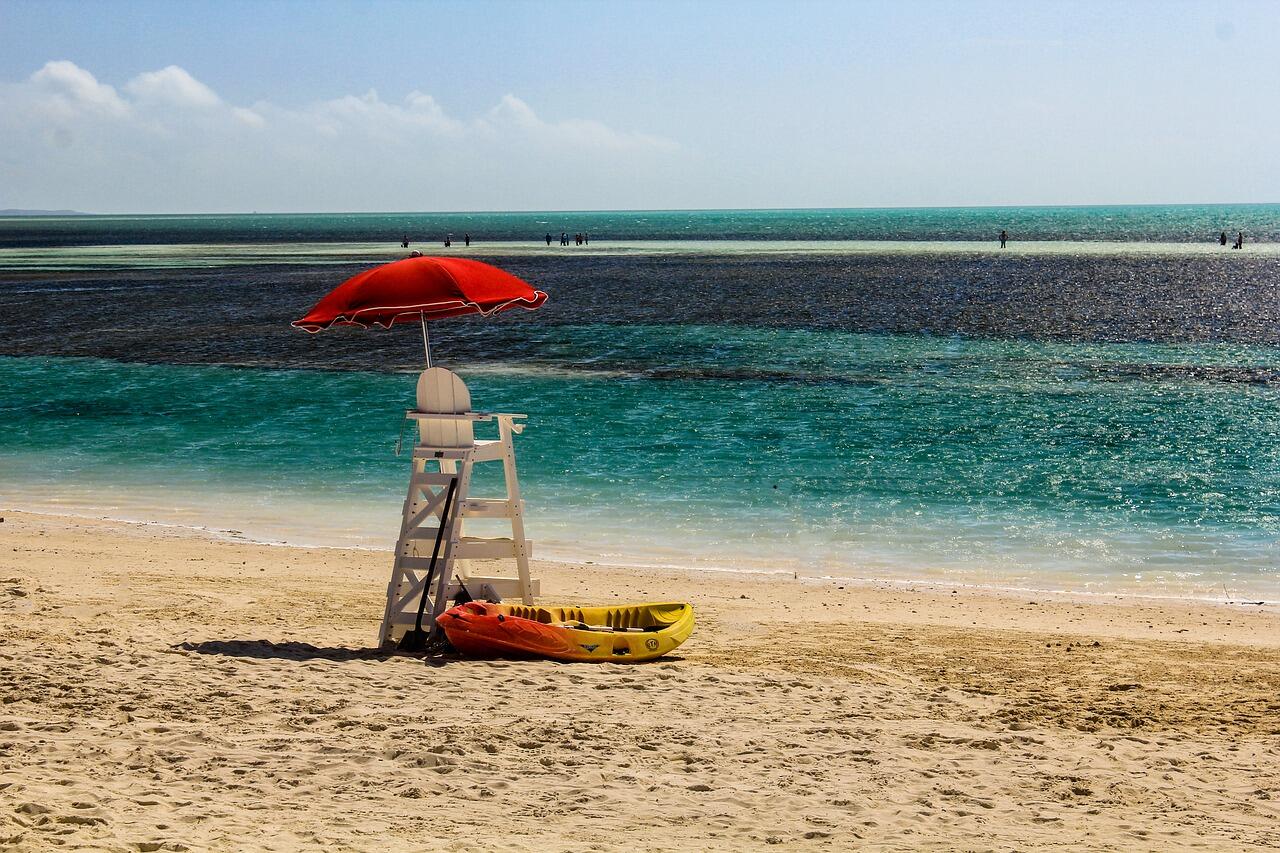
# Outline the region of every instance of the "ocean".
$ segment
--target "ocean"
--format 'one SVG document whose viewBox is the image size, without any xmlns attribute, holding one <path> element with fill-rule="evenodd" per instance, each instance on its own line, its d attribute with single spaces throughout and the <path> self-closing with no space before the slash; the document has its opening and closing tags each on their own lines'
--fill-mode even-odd
<svg viewBox="0 0 1280 853">
<path fill-rule="evenodd" d="M 530 415 L 516 448 L 537 556 L 839 579 L 884 579 L 1115 594 L 1269 601 L 1280 595 L 1280 204 L 1116 208 L 68 217 L 0 219 L 0 506 L 200 526 L 262 541 L 390 548 L 397 533 L 408 461 L 393 452 L 422 355 L 416 329 L 337 329 L 312 337 L 288 324 L 354 271 L 402 256 L 402 234 L 419 250 L 489 259 L 552 295 L 543 310 L 434 323 L 433 355 L 467 379 L 478 407 Z M 588 232 L 589 246 L 547 247 L 543 236 Z M 1220 232 L 1247 234 L 1243 251 L 1218 246 Z M 1004 228 L 1013 239 L 1003 252 L 993 238 Z"/>
</svg>

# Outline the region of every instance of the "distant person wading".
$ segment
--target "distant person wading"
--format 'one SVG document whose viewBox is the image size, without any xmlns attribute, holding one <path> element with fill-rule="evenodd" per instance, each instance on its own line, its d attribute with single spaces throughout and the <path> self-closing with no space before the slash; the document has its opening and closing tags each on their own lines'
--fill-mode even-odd
<svg viewBox="0 0 1280 853">
<path fill-rule="evenodd" d="M 1000 243 L 1000 248 L 1002 249 L 1006 248 L 1008 237 L 1007 230 L 1002 230 L 999 237 Z"/>
</svg>

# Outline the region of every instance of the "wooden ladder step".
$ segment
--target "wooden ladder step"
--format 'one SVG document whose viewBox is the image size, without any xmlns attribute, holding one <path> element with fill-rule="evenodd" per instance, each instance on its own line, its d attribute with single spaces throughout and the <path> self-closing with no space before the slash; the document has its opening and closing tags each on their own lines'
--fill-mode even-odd
<svg viewBox="0 0 1280 853">
<path fill-rule="evenodd" d="M 516 577 L 470 575 L 464 579 L 468 592 L 475 597 L 483 594 L 486 584 L 502 598 L 515 598 L 521 595 L 520 579 Z M 541 594 L 540 579 L 530 579 L 531 595 L 536 596 Z M 456 581 L 450 584 L 449 593 L 450 600 L 457 595 L 460 588 Z"/>
<path fill-rule="evenodd" d="M 464 537 L 455 544 L 452 555 L 457 559 L 510 559 L 515 558 L 517 551 L 516 542 L 510 538 L 502 537 Z M 532 553 L 532 542 L 526 540 L 526 551 L 531 557 Z"/>
<path fill-rule="evenodd" d="M 477 560 L 513 558 L 516 556 L 516 543 L 513 539 L 505 537 L 477 537 L 465 536 L 455 542 L 450 553 L 450 560 L 479 559 Z M 422 555 L 421 548 L 418 556 L 398 555 L 397 560 L 404 569 L 423 570 L 430 568 L 430 554 Z M 420 528 L 419 532 L 430 533 L 419 538 L 434 542 L 434 530 Z M 532 558 L 533 550 L 533 541 L 525 539 L 526 555 Z M 444 565 L 443 554 L 438 561 L 437 569 Z"/>
<path fill-rule="evenodd" d="M 436 487 L 447 487 L 449 483 L 457 475 L 438 472 L 423 472 L 419 471 L 412 474 L 410 480 L 411 487 L 418 487 L 424 485 L 428 485 Z"/>
<path fill-rule="evenodd" d="M 417 571 L 423 571 L 430 568 L 431 560 L 429 553 L 427 556 L 414 556 L 398 555 L 396 561 L 402 568 Z M 446 564 L 442 558 L 437 560 L 437 568 L 438 570 Z"/>
<path fill-rule="evenodd" d="M 472 518 L 511 518 L 517 509 L 523 514 L 523 501 L 517 502 L 502 498 L 492 499 L 486 498 L 482 499 L 466 499 L 461 506 L 461 513 L 463 517 Z"/>
<path fill-rule="evenodd" d="M 405 534 L 398 546 L 398 550 L 407 546 L 411 543 L 417 543 L 420 557 L 422 554 L 422 542 L 428 546 L 428 557 L 430 549 L 434 547 L 434 543 L 439 527 L 423 527 L 411 528 Z M 457 557 L 457 546 L 462 543 L 480 541 L 489 541 L 494 540 L 508 542 L 512 541 L 510 537 L 464 536 L 455 541 L 454 556 Z M 442 539 L 441 558 L 443 560 L 444 543 Z M 446 529 L 446 537 L 452 532 Z M 496 517 L 506 517 L 505 514 Z"/>
</svg>

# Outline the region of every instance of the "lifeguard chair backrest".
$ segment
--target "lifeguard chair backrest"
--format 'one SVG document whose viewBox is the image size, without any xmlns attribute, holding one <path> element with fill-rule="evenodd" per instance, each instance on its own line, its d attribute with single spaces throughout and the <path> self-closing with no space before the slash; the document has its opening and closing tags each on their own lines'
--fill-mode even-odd
<svg viewBox="0 0 1280 853">
<path fill-rule="evenodd" d="M 422 371 L 417 384 L 416 395 L 417 409 L 421 412 L 454 414 L 471 412 L 471 401 L 469 391 L 461 379 L 451 371 L 437 366 Z M 440 447 L 471 447 L 474 442 L 473 422 L 466 420 L 445 420 L 423 419 L 419 421 L 420 443 L 427 446 Z"/>
</svg>

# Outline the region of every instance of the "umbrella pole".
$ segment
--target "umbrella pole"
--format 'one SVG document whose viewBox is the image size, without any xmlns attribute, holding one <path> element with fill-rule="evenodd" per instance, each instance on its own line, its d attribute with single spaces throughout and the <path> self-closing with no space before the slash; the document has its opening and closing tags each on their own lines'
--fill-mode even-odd
<svg viewBox="0 0 1280 853">
<path fill-rule="evenodd" d="M 426 322 L 424 313 L 420 313 L 421 326 L 426 364 L 428 369 L 432 366 L 430 348 Z"/>
</svg>

